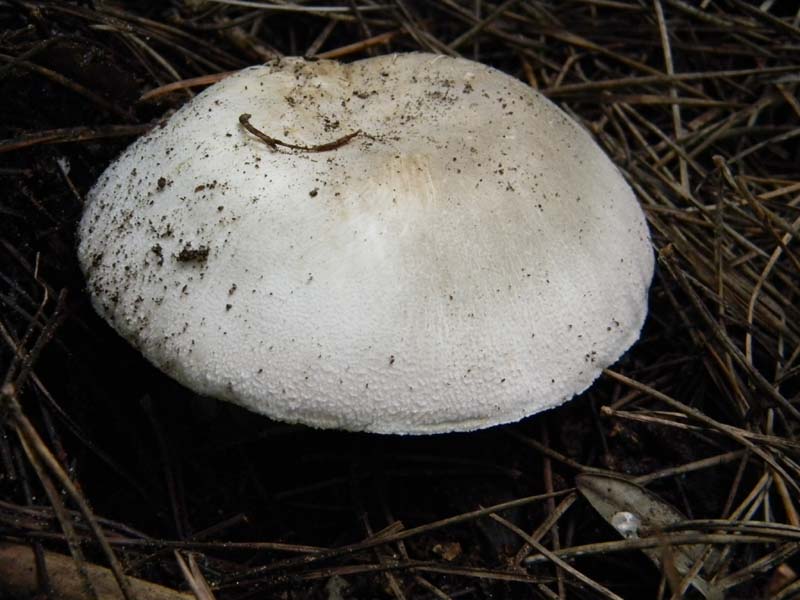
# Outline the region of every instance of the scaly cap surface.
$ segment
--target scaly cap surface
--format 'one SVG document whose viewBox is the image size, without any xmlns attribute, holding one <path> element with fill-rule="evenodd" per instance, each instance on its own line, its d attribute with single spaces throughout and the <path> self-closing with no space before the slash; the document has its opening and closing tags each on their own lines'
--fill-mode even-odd
<svg viewBox="0 0 800 600">
<path fill-rule="evenodd" d="M 631 190 L 613 164 L 580 126 L 532 88 L 494 69 L 466 60 L 425 54 L 387 55 L 347 64 L 290 59 L 237 72 L 191 100 L 165 124 L 135 142 L 105 172 L 90 193 L 79 231 L 79 255 L 97 311 L 159 368 L 197 392 L 234 402 L 276 419 L 327 428 L 413 434 L 471 430 L 512 421 L 560 404 L 586 388 L 639 337 L 654 266 L 645 218 Z M 244 112 L 259 131 L 295 145 L 313 146 L 362 132 L 326 153 L 272 148 L 239 124 Z"/>
</svg>

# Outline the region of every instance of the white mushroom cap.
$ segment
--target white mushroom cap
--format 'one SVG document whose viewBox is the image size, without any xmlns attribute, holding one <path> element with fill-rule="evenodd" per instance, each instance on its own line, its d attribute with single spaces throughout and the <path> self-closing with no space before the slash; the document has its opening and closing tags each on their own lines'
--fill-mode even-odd
<svg viewBox="0 0 800 600">
<path fill-rule="evenodd" d="M 80 258 L 97 311 L 159 368 L 197 392 L 234 402 L 276 419 L 329 428 L 411 434 L 472 430 L 510 421 L 559 405 L 586 388 L 640 336 L 653 269 L 653 254 L 643 213 L 621 174 L 582 128 L 536 91 L 497 70 L 468 60 L 422 54 L 380 56 L 350 64 L 292 59 L 235 73 L 190 101 L 164 125 L 138 140 L 104 173 L 91 192 L 80 228 Z M 268 136 L 303 147 L 324 144 L 361 131 L 324 153 L 271 147 L 239 123 L 242 113 L 251 114 L 250 124 Z"/>
</svg>

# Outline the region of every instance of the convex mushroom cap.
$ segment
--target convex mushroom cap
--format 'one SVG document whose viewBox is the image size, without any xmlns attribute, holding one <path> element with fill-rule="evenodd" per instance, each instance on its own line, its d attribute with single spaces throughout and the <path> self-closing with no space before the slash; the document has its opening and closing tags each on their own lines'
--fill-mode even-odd
<svg viewBox="0 0 800 600">
<path fill-rule="evenodd" d="M 79 255 L 97 311 L 155 365 L 196 392 L 230 401 L 280 420 L 327 428 L 413 434 L 471 430 L 516 420 L 560 404 L 586 388 L 640 336 L 654 264 L 648 231 L 640 205 L 614 165 L 581 127 L 532 88 L 492 68 L 467 60 L 424 54 L 375 57 L 350 64 L 292 59 L 246 69 L 205 90 L 161 126 L 135 142 L 108 168 L 91 191 L 79 231 Z"/>
</svg>

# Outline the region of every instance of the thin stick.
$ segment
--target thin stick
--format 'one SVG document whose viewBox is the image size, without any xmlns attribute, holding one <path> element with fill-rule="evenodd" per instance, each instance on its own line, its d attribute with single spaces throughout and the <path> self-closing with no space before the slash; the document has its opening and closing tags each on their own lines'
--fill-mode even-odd
<svg viewBox="0 0 800 600">
<path fill-rule="evenodd" d="M 175 91 L 182 90 L 194 87 L 210 85 L 218 82 L 224 79 L 233 73 L 232 71 L 224 71 L 226 72 L 215 73 L 173 82 L 152 89 L 145 93 L 139 98 L 139 102 L 147 102 L 159 97 Z"/>
<path fill-rule="evenodd" d="M 0 153 L 15 151 L 20 149 L 42 144 L 50 144 L 70 142 L 80 142 L 97 139 L 119 137 L 133 137 L 144 133 L 152 128 L 153 124 L 140 124 L 138 125 L 109 125 L 94 127 L 80 127 L 56 129 L 32 132 L 10 139 L 0 140 Z"/>
<path fill-rule="evenodd" d="M 368 49 L 381 44 L 387 44 L 394 39 L 405 32 L 402 29 L 388 32 L 354 43 L 343 46 L 317 54 L 315 58 L 326 59 L 336 59 Z"/>
<path fill-rule="evenodd" d="M 674 77 L 674 67 L 670 42 L 663 10 L 660 0 L 654 0 L 654 4 L 667 73 L 669 77 Z M 669 96 L 674 101 L 671 106 L 673 121 L 673 126 L 676 146 L 684 133 L 681 116 L 680 105 L 677 101 L 678 99 L 678 92 L 675 86 L 671 85 L 669 89 Z M 688 192 L 689 188 L 688 172 L 686 160 L 683 156 L 679 154 L 680 181 L 684 191 Z"/>
<path fill-rule="evenodd" d="M 601 554 L 657 548 L 662 548 L 666 546 L 679 546 L 703 544 L 754 544 L 775 543 L 777 536 L 761 534 L 756 535 L 723 534 L 684 533 L 597 543 L 565 548 L 552 553 L 562 559 Z M 528 556 L 524 562 L 529 565 L 544 562 L 550 559 L 542 554 Z"/>
<path fill-rule="evenodd" d="M 502 517 L 492 513 L 489 517 L 503 525 L 518 535 L 528 544 L 534 548 L 552 562 L 559 568 L 567 572 L 584 584 L 599 593 L 604 597 L 614 600 L 622 600 L 622 598 L 605 587 L 585 575 L 573 567 L 515 525 Z"/>
<path fill-rule="evenodd" d="M 330 142 L 311 146 L 297 145 L 285 142 L 267 135 L 255 127 L 249 122 L 252 115 L 245 113 L 239 116 L 239 123 L 249 132 L 265 143 L 272 149 L 277 151 L 278 146 L 300 151 L 312 153 L 324 152 L 336 149 L 343 146 L 361 133 L 361 129 Z"/>
<path fill-rule="evenodd" d="M 452 525 L 473 520 L 497 512 L 545 500 L 550 497 L 566 495 L 574 491 L 574 489 L 566 489 L 550 494 L 541 494 L 513 500 L 446 518 L 388 535 L 369 539 L 346 546 L 322 551 L 317 554 L 281 561 L 277 561 L 267 565 L 250 569 L 242 573 L 232 574 L 231 579 L 241 579 L 253 577 L 272 571 L 303 565 L 368 549 L 378 545 L 391 543 Z"/>
<path fill-rule="evenodd" d="M 99 600 L 97 593 L 88 574 L 85 556 L 81 547 L 79 538 L 61 497 L 46 472 L 38 457 L 30 446 L 22 433 L 18 432 L 21 445 L 49 500 L 66 540 L 82 591 L 91 600 Z"/>
<path fill-rule="evenodd" d="M 515 4 L 520 0 L 506 0 L 485 18 L 477 23 L 467 31 L 454 40 L 448 45 L 449 49 L 454 51 L 467 43 L 497 19 L 500 17 Z"/>
<path fill-rule="evenodd" d="M 136 600 L 137 596 L 130 585 L 116 556 L 103 531 L 85 500 L 40 437 L 28 419 L 22 412 L 13 385 L 7 384 L 0 392 L 12 423 L 25 447 L 30 449 L 32 455 L 37 456 L 44 464 L 77 505 L 109 562 L 110 567 L 126 600 Z"/>
<path fill-rule="evenodd" d="M 639 382 L 605 368 L 604 373 L 617 380 L 637 388 L 682 411 L 699 421 L 724 433 L 750 449 L 782 474 L 787 480 L 792 482 L 794 489 L 800 491 L 797 483 L 789 477 L 784 468 L 779 465 L 773 456 L 744 437 L 737 428 L 726 425 L 711 418 L 699 411 L 689 407 L 670 397 Z"/>
</svg>

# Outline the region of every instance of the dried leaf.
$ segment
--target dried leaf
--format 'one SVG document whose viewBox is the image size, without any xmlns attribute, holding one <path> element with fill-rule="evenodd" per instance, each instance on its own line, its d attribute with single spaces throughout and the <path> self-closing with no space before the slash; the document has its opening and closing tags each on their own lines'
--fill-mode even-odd
<svg viewBox="0 0 800 600">
<path fill-rule="evenodd" d="M 597 512 L 625 538 L 646 537 L 656 535 L 669 526 L 681 523 L 687 520 L 683 514 L 670 504 L 638 485 L 623 478 L 585 474 L 576 477 L 576 486 Z M 668 548 L 655 548 L 642 550 L 664 573 L 676 575 L 682 578 L 690 571 L 694 563 L 701 558 L 704 550 L 699 544 L 689 546 L 672 546 Z M 709 583 L 698 574 L 692 579 L 692 583 L 705 597 L 709 597 Z"/>
</svg>

